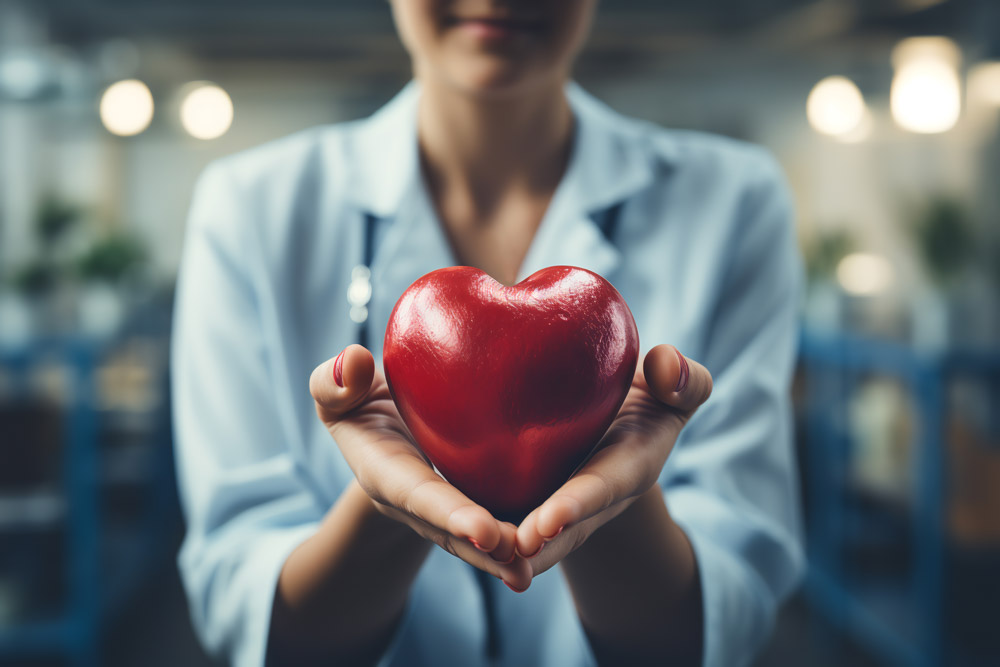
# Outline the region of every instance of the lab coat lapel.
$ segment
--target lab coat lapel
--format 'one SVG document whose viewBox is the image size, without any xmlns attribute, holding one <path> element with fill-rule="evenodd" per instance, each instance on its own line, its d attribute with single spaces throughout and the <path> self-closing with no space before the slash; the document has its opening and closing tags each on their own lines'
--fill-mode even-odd
<svg viewBox="0 0 1000 667">
<path fill-rule="evenodd" d="M 438 223 L 418 177 L 414 179 L 405 198 L 406 204 L 391 218 L 383 221 L 385 232 L 375 253 L 372 269 L 374 318 L 373 331 L 384 332 L 392 309 L 398 299 L 409 285 L 428 272 L 455 264 L 455 258 L 446 238 Z M 381 357 L 382 340 L 372 341 L 375 355 Z"/>
<path fill-rule="evenodd" d="M 560 186 L 531 245 L 519 272 L 518 281 L 525 279 L 533 273 L 549 266 L 566 265 L 582 267 L 604 276 L 610 275 L 620 264 L 622 257 L 620 252 L 604 235 L 592 218 L 575 202 L 568 189 Z"/>
<path fill-rule="evenodd" d="M 361 218 L 366 214 L 375 217 L 377 228 L 371 271 L 372 296 L 369 306 L 370 345 L 376 358 L 381 358 L 382 338 L 391 311 L 402 292 L 415 280 L 429 271 L 454 264 L 453 254 L 428 202 L 420 175 L 416 126 L 419 92 L 418 84 L 411 82 L 371 118 L 360 124 L 348 147 L 355 171 L 354 180 L 349 194 Z"/>
<path fill-rule="evenodd" d="M 596 220 L 621 203 L 620 216 L 628 215 L 628 199 L 653 183 L 654 164 L 640 136 L 621 131 L 617 114 L 574 84 L 569 84 L 567 91 L 575 119 L 574 145 L 568 167 L 521 269 L 519 280 L 546 266 L 571 265 L 586 268 L 610 279 L 622 263 L 622 254 L 613 239 L 609 239 Z"/>
</svg>

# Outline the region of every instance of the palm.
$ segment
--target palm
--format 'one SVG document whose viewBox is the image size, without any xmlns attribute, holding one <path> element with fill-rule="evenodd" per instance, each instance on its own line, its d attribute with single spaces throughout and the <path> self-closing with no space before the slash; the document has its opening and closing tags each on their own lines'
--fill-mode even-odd
<svg viewBox="0 0 1000 667">
<path fill-rule="evenodd" d="M 641 372 L 637 372 L 625 400 L 603 439 L 600 446 L 601 450 L 640 434 L 650 444 L 655 445 L 659 435 L 666 435 L 681 428 L 690 415 L 666 404 L 652 394 L 648 384 Z"/>
<path fill-rule="evenodd" d="M 322 409 L 317 406 L 321 418 L 336 441 L 341 443 L 362 438 L 369 448 L 373 448 L 377 455 L 389 456 L 403 454 L 426 460 L 416 445 L 393 400 L 383 373 L 376 370 L 370 389 L 358 405 L 346 413 L 335 418 L 330 415 L 324 415 Z"/>
</svg>

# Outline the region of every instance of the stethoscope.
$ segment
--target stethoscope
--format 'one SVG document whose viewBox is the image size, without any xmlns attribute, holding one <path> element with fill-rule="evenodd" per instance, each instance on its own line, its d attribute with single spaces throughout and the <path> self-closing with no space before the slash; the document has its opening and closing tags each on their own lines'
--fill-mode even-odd
<svg viewBox="0 0 1000 667">
<path fill-rule="evenodd" d="M 373 293 L 371 268 L 375 250 L 375 233 L 379 218 L 369 213 L 365 213 L 363 221 L 363 232 L 361 262 L 352 268 L 350 282 L 347 289 L 347 298 L 349 306 L 348 314 L 351 320 L 358 325 L 356 338 L 358 343 L 370 350 L 369 339 L 369 306 Z"/>
<path fill-rule="evenodd" d="M 369 308 L 373 293 L 371 266 L 374 258 L 376 239 L 376 228 L 379 223 L 379 218 L 369 213 L 364 213 L 363 226 L 361 262 L 353 267 L 347 291 L 350 318 L 357 326 L 356 341 L 370 350 Z M 501 658 L 501 647 L 496 599 L 492 575 L 470 566 L 481 591 L 486 622 L 486 655 L 492 665 Z M 625 201 L 620 202 L 590 215 L 592 219 L 609 242 L 613 244 Z"/>
</svg>

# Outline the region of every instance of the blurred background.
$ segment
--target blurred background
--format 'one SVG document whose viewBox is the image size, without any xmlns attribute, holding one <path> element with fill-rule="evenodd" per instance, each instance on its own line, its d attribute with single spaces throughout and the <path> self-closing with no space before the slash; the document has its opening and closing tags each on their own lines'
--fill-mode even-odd
<svg viewBox="0 0 1000 667">
<path fill-rule="evenodd" d="M 1000 2 L 989 0 L 607 0 L 576 75 L 584 86 L 623 112 L 673 127 L 711 131 L 763 144 L 779 157 L 794 189 L 810 287 L 802 306 L 802 346 L 795 393 L 810 565 L 805 587 L 784 611 L 759 665 L 1000 665 L 1000 276 Z M 365 0 L 0 0 L 0 665 L 210 665 L 194 638 L 173 560 L 182 533 L 170 449 L 167 356 L 172 291 L 193 183 L 209 160 L 312 126 L 357 118 L 373 112 L 408 80 L 408 61 L 393 31 L 386 3 Z"/>
</svg>

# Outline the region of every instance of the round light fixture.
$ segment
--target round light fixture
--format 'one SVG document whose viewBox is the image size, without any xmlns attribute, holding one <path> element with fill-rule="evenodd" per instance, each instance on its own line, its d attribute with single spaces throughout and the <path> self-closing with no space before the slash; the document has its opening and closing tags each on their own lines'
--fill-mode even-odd
<svg viewBox="0 0 1000 667">
<path fill-rule="evenodd" d="M 180 109 L 181 122 L 185 130 L 193 137 L 204 140 L 217 139 L 228 131 L 232 123 L 234 115 L 234 108 L 230 97 L 225 90 L 214 84 L 204 83 L 192 88 L 183 99 Z"/>
<path fill-rule="evenodd" d="M 134 136 L 145 130 L 151 122 L 154 112 L 154 104 L 152 95 L 148 87 L 141 81 L 134 79 L 118 81 L 107 88 L 101 98 L 99 109 L 101 121 L 108 131 L 119 136 Z"/>
<path fill-rule="evenodd" d="M 893 50 L 892 59 L 895 70 L 890 92 L 890 106 L 894 120 L 902 128 L 915 133 L 929 134 L 946 132 L 956 125 L 961 114 L 961 89 L 958 72 L 962 57 L 960 49 L 954 41 L 946 37 L 915 37 L 902 40 Z"/>
<path fill-rule="evenodd" d="M 817 132 L 836 137 L 843 137 L 849 135 L 859 127 L 865 119 L 866 107 L 862 94 L 854 82 L 844 76 L 830 76 L 818 82 L 809 94 L 806 105 L 807 117 L 811 125 Z"/>
<path fill-rule="evenodd" d="M 844 257 L 838 264 L 836 270 L 836 276 L 842 288 L 850 294 L 862 296 L 874 295 L 885 291 L 891 284 L 893 280 L 893 272 L 891 264 L 883 256 L 867 253 L 853 253 Z"/>
</svg>

